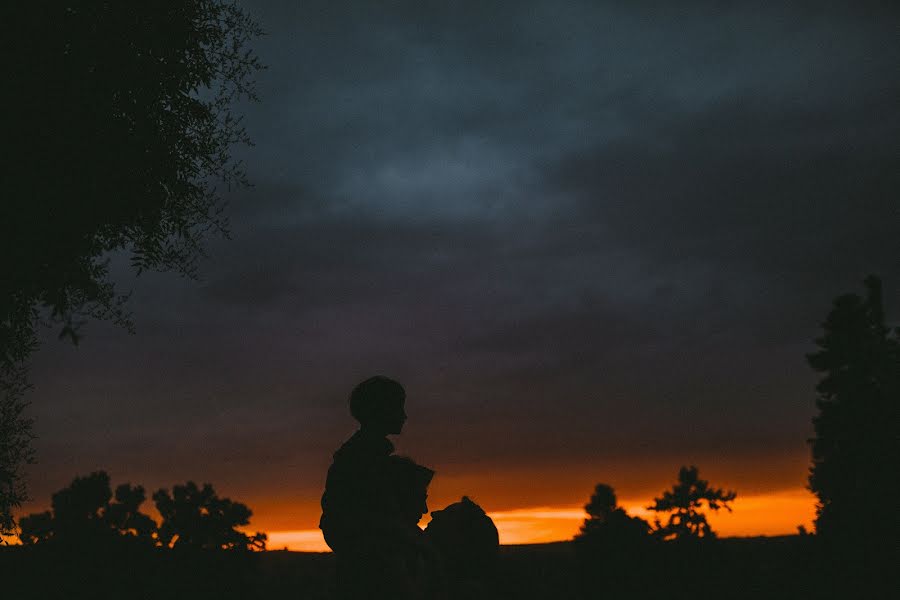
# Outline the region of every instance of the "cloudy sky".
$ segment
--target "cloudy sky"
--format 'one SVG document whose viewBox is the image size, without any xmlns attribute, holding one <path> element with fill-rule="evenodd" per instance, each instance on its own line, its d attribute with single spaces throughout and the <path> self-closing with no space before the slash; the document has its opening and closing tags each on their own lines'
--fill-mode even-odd
<svg viewBox="0 0 900 600">
<path fill-rule="evenodd" d="M 697 464 L 702 474 L 749 497 L 804 492 L 816 378 L 804 362 L 834 295 L 858 290 L 869 272 L 883 276 L 889 314 L 900 309 L 900 46 L 897 42 L 898 12 L 887 3 L 795 3 L 795 8 L 723 9 L 719 3 L 489 2 L 331 2 L 259 2 L 246 4 L 268 34 L 256 46 L 268 69 L 257 78 L 261 102 L 242 107 L 255 147 L 237 149 L 255 187 L 227 195 L 233 239 L 212 241 L 198 281 L 153 274 L 134 279 L 116 256 L 113 269 L 124 290 L 131 289 L 137 334 L 92 322 L 79 348 L 57 342 L 51 330 L 33 365 L 32 415 L 37 419 L 38 464 L 29 471 L 34 510 L 76 475 L 103 468 L 118 482 L 131 481 L 153 489 L 193 478 L 253 507 L 255 526 L 271 531 L 315 529 L 324 475 L 334 450 L 354 429 L 345 401 L 353 384 L 377 372 L 396 377 L 407 387 L 409 421 L 396 446 L 436 470 L 432 504 L 445 504 L 466 492 L 495 513 L 539 507 L 578 508 L 602 480 L 638 506 L 672 483 L 680 464 Z M 786 526 L 808 519 L 813 501 L 805 495 Z"/>
</svg>

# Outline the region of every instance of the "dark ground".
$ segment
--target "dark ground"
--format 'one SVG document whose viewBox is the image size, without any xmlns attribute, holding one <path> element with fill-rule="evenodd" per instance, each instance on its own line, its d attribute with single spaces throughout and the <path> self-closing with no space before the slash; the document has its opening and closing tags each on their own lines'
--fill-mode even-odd
<svg viewBox="0 0 900 600">
<path fill-rule="evenodd" d="M 598 559 L 579 561 L 571 542 L 502 547 L 493 597 L 514 599 L 621 598 L 753 599 L 894 598 L 898 590 L 887 583 L 894 570 L 862 564 L 850 569 L 817 546 L 814 537 L 786 536 L 767 538 L 727 538 L 696 545 L 664 544 L 632 560 Z M 276 551 L 244 556 L 225 553 L 194 555 L 137 548 L 96 549 L 72 553 L 52 548 L 0 547 L 0 598 L 30 599 L 81 598 L 184 598 L 192 600 L 239 598 L 294 599 L 330 599 L 333 591 L 334 557 L 330 554 Z"/>
</svg>

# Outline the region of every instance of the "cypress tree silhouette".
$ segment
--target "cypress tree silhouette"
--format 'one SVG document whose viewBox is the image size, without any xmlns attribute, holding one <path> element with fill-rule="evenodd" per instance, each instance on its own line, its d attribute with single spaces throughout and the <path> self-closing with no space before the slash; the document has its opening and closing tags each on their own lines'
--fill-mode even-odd
<svg viewBox="0 0 900 600">
<path fill-rule="evenodd" d="M 885 323 L 881 280 L 870 275 L 865 281 L 866 295 L 848 294 L 836 298 L 832 309 L 823 324 L 824 334 L 816 340 L 819 350 L 807 356 L 809 365 L 823 377 L 817 385 L 819 414 L 813 419 L 815 437 L 810 440 L 812 453 L 809 486 L 818 498 L 816 531 L 822 538 L 854 548 L 854 552 L 883 543 L 896 543 L 898 532 L 897 518 L 886 518 L 871 506 L 880 494 L 892 499 L 900 488 L 900 441 L 897 430 L 900 419 L 900 329 L 891 330 Z"/>
</svg>

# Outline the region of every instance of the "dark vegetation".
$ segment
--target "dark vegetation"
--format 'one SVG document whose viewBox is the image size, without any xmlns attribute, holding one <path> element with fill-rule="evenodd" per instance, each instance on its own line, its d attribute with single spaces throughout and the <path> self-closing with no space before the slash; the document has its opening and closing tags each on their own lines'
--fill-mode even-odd
<svg viewBox="0 0 900 600">
<path fill-rule="evenodd" d="M 153 500 L 161 518 L 160 524 L 140 510 L 147 497 L 142 487 L 122 484 L 111 490 L 109 476 L 104 472 L 96 472 L 75 479 L 70 486 L 52 495 L 52 510 L 23 517 L 20 521 L 21 548 L 6 548 L 0 559 L 5 566 L 14 567 L 17 575 L 9 584 L 17 598 L 90 598 L 153 597 L 238 598 L 251 597 L 258 583 L 257 550 L 265 550 L 266 536 L 260 533 L 249 535 L 237 529 L 248 525 L 252 513 L 246 505 L 218 496 L 208 483 L 199 488 L 193 481 L 154 492 Z"/>
<path fill-rule="evenodd" d="M 817 386 L 819 414 L 813 419 L 815 437 L 811 440 L 812 458 L 809 481 L 810 488 L 818 497 L 816 533 L 836 551 L 844 550 L 862 561 L 876 560 L 892 549 L 897 552 L 900 520 L 878 509 L 879 497 L 893 503 L 900 490 L 900 329 L 886 326 L 880 279 L 871 276 L 865 280 L 866 295 L 849 294 L 838 297 L 823 326 L 824 334 L 815 341 L 820 350 L 807 356 L 810 367 L 823 375 Z"/>
<path fill-rule="evenodd" d="M 146 498 L 144 487 L 121 483 L 112 494 L 109 477 L 105 472 L 99 471 L 84 477 L 76 477 L 70 486 L 52 495 L 52 510 L 23 517 L 20 521 L 20 541 L 27 546 L 38 545 L 80 549 L 97 546 L 113 546 L 120 543 L 177 550 L 229 550 L 244 551 L 265 549 L 266 535 L 259 533 L 249 535 L 236 529 L 248 525 L 252 512 L 245 504 L 218 497 L 210 483 L 199 487 L 193 482 L 174 486 L 171 493 L 165 488 L 153 493 L 153 500 L 162 520 L 159 524 L 150 516 L 139 511 Z"/>
<path fill-rule="evenodd" d="M 229 152 L 233 144 L 248 142 L 233 102 L 254 96 L 253 75 L 261 66 L 248 46 L 261 30 L 245 12 L 227 0 L 181 0 L 177 2 L 50 2 L 14 2 L 4 14 L 10 26 L 4 134 L 17 159 L 8 161 L 0 215 L 0 507 L 0 534 L 14 531 L 13 513 L 25 498 L 21 467 L 31 461 L 32 423 L 24 416 L 28 358 L 37 346 L 37 329 L 44 322 L 58 326 L 60 337 L 77 343 L 82 322 L 101 317 L 131 328 L 125 294 L 115 288 L 106 258 L 111 252 L 128 252 L 135 273 L 150 269 L 193 275 L 207 236 L 228 233 L 218 186 L 244 185 L 244 174 Z M 836 299 L 808 363 L 820 375 L 809 485 L 818 498 L 815 534 L 755 539 L 717 539 L 702 511 L 729 507 L 736 493 L 711 487 L 693 466 L 682 468 L 677 483 L 649 508 L 668 516 L 651 524 L 624 512 L 611 485 L 599 484 L 586 508 L 588 517 L 574 542 L 502 549 L 493 577 L 497 596 L 513 598 L 890 598 L 897 589 L 898 521 L 894 502 L 900 489 L 900 330 L 886 325 L 880 280 L 869 277 L 865 295 L 847 294 Z M 3 598 L 330 598 L 334 590 L 334 556 L 263 551 L 266 536 L 242 532 L 252 515 L 249 508 L 190 482 L 151 495 L 161 520 L 140 511 L 147 498 L 143 487 L 124 484 L 113 489 L 105 472 L 78 478 L 52 497 L 52 510 L 20 519 L 20 546 L 0 547 Z"/>
<path fill-rule="evenodd" d="M 80 325 L 90 318 L 108 319 L 131 328 L 125 294 L 116 290 L 106 258 L 112 252 L 129 252 L 134 271 L 157 270 L 193 275 L 207 236 L 228 233 L 218 186 L 244 185 L 243 168 L 231 157 L 232 144 L 249 142 L 233 106 L 236 99 L 255 98 L 253 76 L 262 67 L 248 45 L 262 32 L 248 14 L 228 0 L 180 0 L 176 2 L 108 2 L 97 0 L 51 1 L 11 3 L 3 14 L 7 27 L 4 137 L 16 158 L 3 162 L 7 171 L 0 206 L 0 512 L 0 534 L 12 530 L 11 513 L 26 497 L 21 467 L 31 460 L 31 423 L 24 415 L 28 359 L 37 346 L 37 330 L 42 323 L 55 323 L 62 337 L 77 343 Z"/>
</svg>

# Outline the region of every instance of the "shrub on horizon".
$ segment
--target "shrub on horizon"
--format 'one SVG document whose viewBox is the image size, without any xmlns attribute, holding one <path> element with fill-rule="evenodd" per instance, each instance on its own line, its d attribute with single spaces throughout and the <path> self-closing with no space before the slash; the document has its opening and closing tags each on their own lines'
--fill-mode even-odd
<svg viewBox="0 0 900 600">
<path fill-rule="evenodd" d="M 173 486 L 171 496 L 166 489 L 160 489 L 153 495 L 153 499 L 163 520 L 158 529 L 158 541 L 164 547 L 184 549 L 265 550 L 267 536 L 259 531 L 249 536 L 236 528 L 248 525 L 252 512 L 246 505 L 226 498 L 219 498 L 210 484 L 204 484 L 201 489 L 192 480 L 185 484 Z"/>
<path fill-rule="evenodd" d="M 695 466 L 682 466 L 679 472 L 678 481 L 670 490 L 664 492 L 661 498 L 654 498 L 654 504 L 646 508 L 653 511 L 671 513 L 664 526 L 657 517 L 652 534 L 662 540 L 682 540 L 706 538 L 715 538 L 716 534 L 708 523 L 705 514 L 701 512 L 704 502 L 709 510 L 717 511 L 722 508 L 732 511 L 729 505 L 737 496 L 736 492 L 711 487 L 708 481 L 699 478 L 699 469 Z"/>
<path fill-rule="evenodd" d="M 76 477 L 69 486 L 52 495 L 52 510 L 21 517 L 19 539 L 23 545 L 48 544 L 71 546 L 105 546 L 124 541 L 136 542 L 147 547 L 214 550 L 266 550 L 266 535 L 259 532 L 249 536 L 236 528 L 248 525 L 252 511 L 244 504 L 225 498 L 219 498 L 209 483 L 200 488 L 193 482 L 173 487 L 172 495 L 165 489 L 158 490 L 152 497 L 163 520 L 160 524 L 139 509 L 146 499 L 144 488 L 126 483 L 118 486 L 112 494 L 109 475 L 103 471 L 97 471 L 83 477 Z"/>
</svg>

